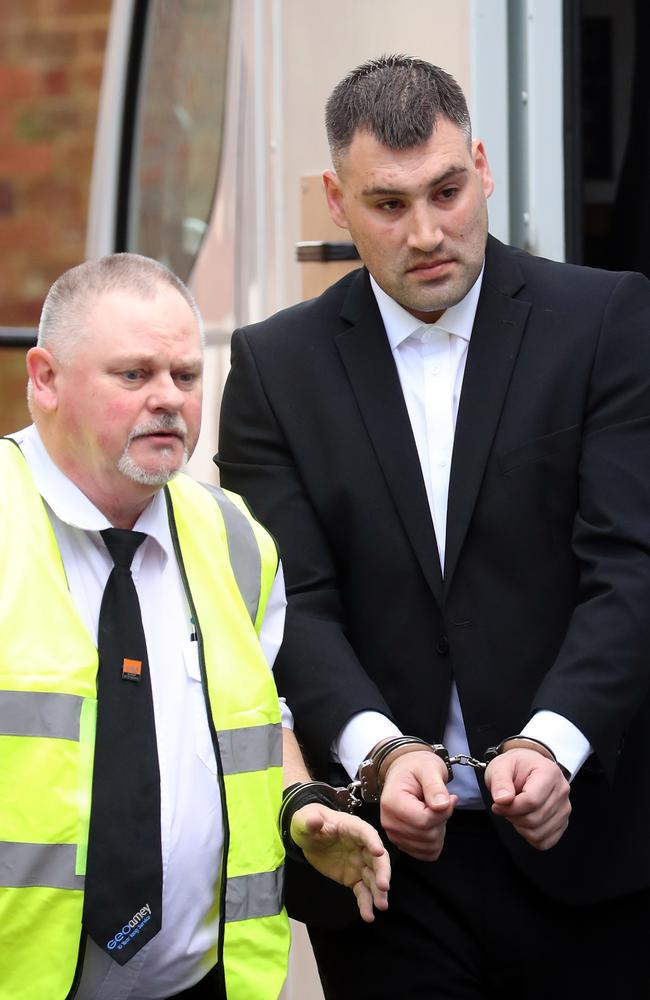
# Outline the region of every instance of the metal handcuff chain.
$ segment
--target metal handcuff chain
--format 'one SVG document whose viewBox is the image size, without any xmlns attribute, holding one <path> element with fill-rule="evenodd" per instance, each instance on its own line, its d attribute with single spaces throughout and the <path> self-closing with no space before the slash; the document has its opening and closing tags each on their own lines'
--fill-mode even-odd
<svg viewBox="0 0 650 1000">
<path fill-rule="evenodd" d="M 570 773 L 557 760 L 552 749 L 540 740 L 520 734 L 502 741 L 499 745 L 486 749 L 484 761 L 462 752 L 451 756 L 443 744 L 431 744 L 421 738 L 404 736 L 390 738 L 379 743 L 359 767 L 358 777 L 346 786 L 335 787 L 320 781 L 297 782 L 286 788 L 283 793 L 279 819 L 280 831 L 287 856 L 294 860 L 304 862 L 304 856 L 291 837 L 291 822 L 295 813 L 306 804 L 319 803 L 339 811 L 353 813 L 366 803 L 379 803 L 386 773 L 394 761 L 404 754 L 420 750 L 431 752 L 440 757 L 447 769 L 447 781 L 453 780 L 453 766 L 468 766 L 479 772 L 484 772 L 491 760 L 510 749 L 534 749 L 557 764 L 566 779 L 570 780 Z"/>
<path fill-rule="evenodd" d="M 398 737 L 389 740 L 379 746 L 359 767 L 359 777 L 345 786 L 336 787 L 320 781 L 297 782 L 284 789 L 279 817 L 280 831 L 287 856 L 296 861 L 304 861 L 304 856 L 291 837 L 291 821 L 293 816 L 302 806 L 313 803 L 319 803 L 342 812 L 353 813 L 367 803 L 379 803 L 382 784 L 380 776 L 381 765 L 397 750 L 406 751 L 410 747 L 420 748 L 438 755 L 446 766 L 449 780 L 453 778 L 452 768 L 455 764 L 470 766 L 482 771 L 488 764 L 464 753 L 451 756 L 442 744 L 430 744 L 423 740 L 411 737 Z"/>
<path fill-rule="evenodd" d="M 348 785 L 335 788 L 340 809 L 353 813 L 365 804 L 379 802 L 381 790 L 369 791 L 367 785 L 367 770 L 369 766 L 373 766 L 373 761 L 369 758 L 360 765 L 359 774 L 364 776 L 351 781 Z M 486 769 L 489 760 L 481 760 L 468 754 L 460 753 L 451 756 L 442 744 L 427 744 L 421 749 L 430 749 L 441 758 L 448 768 L 449 780 L 453 780 L 453 767 L 457 765 L 471 767 L 477 771 L 482 772 Z"/>
<path fill-rule="evenodd" d="M 453 766 L 468 766 L 480 773 L 484 772 L 490 762 L 509 748 L 508 744 L 514 744 L 538 751 L 558 765 L 565 778 L 569 779 L 569 772 L 557 759 L 551 748 L 540 740 L 519 734 L 502 741 L 499 745 L 488 748 L 485 753 L 485 759 L 481 760 L 469 754 L 461 753 L 450 755 L 443 744 L 431 744 L 417 738 L 409 737 L 397 737 L 388 741 L 360 765 L 357 778 L 345 786 L 333 788 L 332 802 L 336 801 L 335 808 L 352 813 L 366 803 L 379 803 L 383 784 L 379 777 L 380 768 L 388 756 L 397 749 L 407 750 L 407 748 L 427 750 L 440 757 L 447 768 L 449 781 L 453 780 Z"/>
</svg>

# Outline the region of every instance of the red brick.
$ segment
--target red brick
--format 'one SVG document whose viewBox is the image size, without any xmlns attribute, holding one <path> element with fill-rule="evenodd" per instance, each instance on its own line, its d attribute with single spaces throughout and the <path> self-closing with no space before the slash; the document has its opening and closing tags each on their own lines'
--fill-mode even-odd
<svg viewBox="0 0 650 1000">
<path fill-rule="evenodd" d="M 103 70 L 103 66 L 100 62 L 99 64 L 86 66 L 78 72 L 78 82 L 85 92 L 90 93 L 96 92 L 98 95 L 101 85 Z"/>
<path fill-rule="evenodd" d="M 14 126 L 14 112 L 12 107 L 5 104 L 0 103 L 0 141 L 4 144 L 7 142 Z"/>
<path fill-rule="evenodd" d="M 21 38 L 21 42 L 24 47 L 25 55 L 30 61 L 50 58 L 69 59 L 76 54 L 78 47 L 78 34 L 71 30 L 46 30 L 42 28 L 27 30 Z"/>
<path fill-rule="evenodd" d="M 107 15 L 110 10 L 111 0 L 50 0 L 49 5 L 51 9 L 51 13 L 59 15 L 87 15 L 93 13 Z"/>
<path fill-rule="evenodd" d="M 31 303 L 36 302 L 41 303 L 45 298 L 52 282 L 49 276 L 41 266 L 30 263 L 25 263 L 21 269 L 21 277 L 17 289 L 23 302 Z"/>
<path fill-rule="evenodd" d="M 105 51 L 108 33 L 106 29 L 101 29 L 99 30 L 94 30 L 91 35 L 91 44 L 94 51 L 103 55 Z"/>
<path fill-rule="evenodd" d="M 47 142 L 52 139 L 54 131 L 44 107 L 30 103 L 22 112 L 16 115 L 14 127 L 13 141 L 10 145 L 23 144 L 31 144 L 37 142 Z"/>
<path fill-rule="evenodd" d="M 41 176 L 51 169 L 53 161 L 53 150 L 51 145 L 44 143 L 19 143 L 12 146 L 0 147 L 0 176 L 5 175 Z"/>
<path fill-rule="evenodd" d="M 7 65 L 0 65 L 0 101 L 5 100 L 25 99 L 33 96 L 37 90 L 37 75 L 33 70 L 23 66 Z"/>
<path fill-rule="evenodd" d="M 32 301 L 25 301 L 16 299 L 12 300 L 3 300 L 0 306 L 0 324 L 10 326 L 34 326 L 38 324 L 42 302 Z"/>
<path fill-rule="evenodd" d="M 0 434 L 7 434 L 24 426 L 30 422 L 26 401 L 26 382 L 25 349 L 12 348 L 14 349 L 3 349 L 0 358 L 0 399 L 2 399 L 2 412 L 0 416 Z"/>
<path fill-rule="evenodd" d="M 70 81 L 67 69 L 59 68 L 46 71 L 43 75 L 44 90 L 48 94 L 56 95 L 67 94 L 70 88 Z"/>
<path fill-rule="evenodd" d="M 11 180 L 0 180 L 0 216 L 7 216 L 14 213 L 15 195 L 14 185 Z"/>
<path fill-rule="evenodd" d="M 66 145 L 61 144 L 57 152 L 57 160 L 56 165 L 58 176 L 65 176 L 66 171 L 70 172 L 69 175 L 78 179 L 86 177 L 89 181 L 92 167 L 94 148 L 93 142 L 94 134 L 88 136 L 88 141 L 84 141 L 82 137 Z"/>
<path fill-rule="evenodd" d="M 20 186 L 20 206 L 23 210 L 35 213 L 45 212 L 50 213 L 55 212 L 57 218 L 65 215 L 84 216 L 87 206 L 87 183 L 71 177 L 61 180 L 54 179 L 51 175 L 36 179 L 30 179 Z"/>
<path fill-rule="evenodd" d="M 112 0 L 0 0 L 0 247 L 3 263 L 0 273 L 0 324 L 36 325 L 47 288 L 64 270 L 83 260 L 89 187 L 99 86 Z M 23 425 L 28 419 L 24 403 L 25 374 L 21 355 L 17 368 L 8 363 L 9 353 L 0 350 L 0 433 Z M 11 204 L 12 214 L 1 214 Z"/>
<path fill-rule="evenodd" d="M 70 136 L 76 136 L 94 125 L 94 119 L 90 120 L 88 115 L 83 112 L 77 102 L 66 102 L 49 107 L 45 116 L 52 134 L 56 138 L 55 147 L 59 146 L 68 140 Z"/>
<path fill-rule="evenodd" d="M 40 250 L 47 242 L 50 234 L 48 220 L 25 217 L 17 218 L 0 218 L 0 247 L 6 248 L 11 252 L 21 249 Z"/>
</svg>

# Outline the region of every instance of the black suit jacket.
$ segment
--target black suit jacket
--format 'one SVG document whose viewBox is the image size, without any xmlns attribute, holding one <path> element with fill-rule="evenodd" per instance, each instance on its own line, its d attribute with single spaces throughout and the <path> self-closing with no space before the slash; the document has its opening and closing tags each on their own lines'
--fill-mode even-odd
<svg viewBox="0 0 650 1000">
<path fill-rule="evenodd" d="M 298 735 L 317 774 L 327 774 L 330 744 L 353 713 L 372 708 L 391 716 L 404 732 L 439 742 L 443 737 L 452 675 L 458 687 L 471 750 L 480 757 L 488 746 L 520 731 L 536 709 L 550 709 L 573 721 L 595 750 L 573 783 L 570 827 L 555 849 L 536 852 L 502 819 L 496 825 L 518 864 L 545 893 L 573 903 L 610 897 L 650 884 L 650 462 L 650 284 L 639 275 L 604 272 L 537 259 L 489 238 L 480 299 L 468 354 L 455 436 L 449 493 L 444 582 L 414 439 L 389 345 L 365 269 L 347 276 L 319 297 L 236 333 L 221 419 L 219 462 L 222 484 L 243 494 L 279 542 L 290 597 L 285 640 L 276 668 L 277 683 L 294 711 Z M 337 915 L 314 912 L 312 890 L 302 874 L 293 910 L 303 919 L 334 920 Z"/>
</svg>

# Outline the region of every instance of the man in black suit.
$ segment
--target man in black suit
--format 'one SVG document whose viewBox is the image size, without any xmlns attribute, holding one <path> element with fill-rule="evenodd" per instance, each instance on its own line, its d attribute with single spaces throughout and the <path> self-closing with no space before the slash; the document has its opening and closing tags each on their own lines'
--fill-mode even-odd
<svg viewBox="0 0 650 1000">
<path fill-rule="evenodd" d="M 451 76 L 425 62 L 395 55 L 372 61 L 351 72 L 334 90 L 326 110 L 334 169 L 323 176 L 332 218 L 351 233 L 364 265 L 318 297 L 235 334 L 221 420 L 219 463 L 223 485 L 243 493 L 280 543 L 289 594 L 287 629 L 275 675 L 295 714 L 296 727 L 315 774 L 331 777 L 335 761 L 353 778 L 365 757 L 382 787 L 378 819 L 395 851 L 391 908 L 363 927 L 340 899 L 302 872 L 288 882 L 289 912 L 308 923 L 327 998 L 381 999 L 619 997 L 643 975 L 642 996 L 650 993 L 646 940 L 650 925 L 650 701 L 650 288 L 644 277 L 557 264 L 505 246 L 488 236 L 486 200 L 493 185 L 483 145 L 473 137 L 464 96 Z M 456 766 L 449 794 L 442 742 L 450 752 L 484 759 L 487 747 L 499 748 L 485 770 Z"/>
</svg>

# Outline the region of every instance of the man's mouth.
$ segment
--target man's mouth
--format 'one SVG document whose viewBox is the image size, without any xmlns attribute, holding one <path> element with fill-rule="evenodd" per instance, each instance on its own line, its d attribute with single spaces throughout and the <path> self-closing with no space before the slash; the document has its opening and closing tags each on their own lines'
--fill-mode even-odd
<svg viewBox="0 0 650 1000">
<path fill-rule="evenodd" d="M 155 438 L 168 439 L 173 438 L 184 441 L 185 436 L 182 432 L 176 431 L 164 431 L 161 430 L 157 431 L 152 431 L 134 435 L 133 440 L 136 440 L 142 438 Z"/>
<path fill-rule="evenodd" d="M 422 261 L 415 264 L 408 269 L 408 273 L 413 274 L 418 277 L 434 277 L 443 273 L 453 264 L 453 260 L 448 258 L 429 261 Z"/>
</svg>

